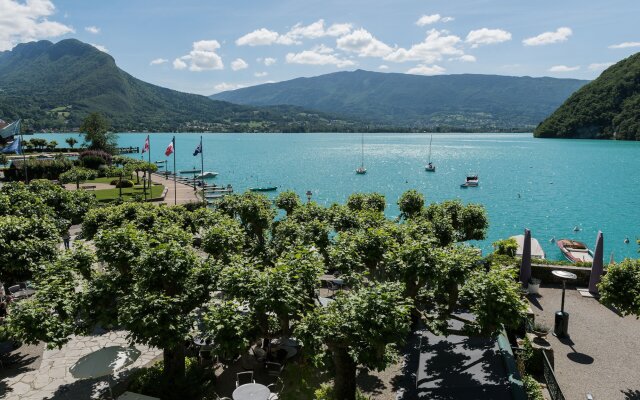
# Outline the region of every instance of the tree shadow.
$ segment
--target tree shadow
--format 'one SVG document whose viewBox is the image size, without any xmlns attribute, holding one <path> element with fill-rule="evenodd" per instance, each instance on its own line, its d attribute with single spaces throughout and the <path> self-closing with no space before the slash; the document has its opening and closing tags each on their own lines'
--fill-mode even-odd
<svg viewBox="0 0 640 400">
<path fill-rule="evenodd" d="M 368 370 L 363 368 L 359 368 L 357 376 L 357 383 L 359 388 L 360 388 L 369 395 L 380 395 L 385 388 L 386 387 L 384 383 L 381 379 L 374 375 L 370 374 Z"/>
<path fill-rule="evenodd" d="M 640 390 L 636 389 L 626 389 L 628 390 L 623 390 L 621 391 L 624 396 L 624 400 L 640 400 Z"/>
</svg>

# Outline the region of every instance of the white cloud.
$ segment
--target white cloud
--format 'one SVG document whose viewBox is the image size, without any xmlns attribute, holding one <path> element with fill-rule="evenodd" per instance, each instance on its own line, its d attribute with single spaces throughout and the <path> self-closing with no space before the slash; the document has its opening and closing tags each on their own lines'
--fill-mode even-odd
<svg viewBox="0 0 640 400">
<path fill-rule="evenodd" d="M 288 45 L 299 44 L 301 43 L 286 35 L 281 35 L 277 32 L 269 30 L 265 28 L 261 28 L 247 34 L 239 38 L 235 42 L 237 46 L 260 46 L 276 44 Z"/>
<path fill-rule="evenodd" d="M 408 74 L 421 75 L 438 75 L 443 73 L 446 71 L 445 68 L 435 65 L 430 66 L 422 64 L 417 65 L 419 66 L 412 68 L 407 71 Z"/>
<path fill-rule="evenodd" d="M 545 32 L 539 35 L 525 39 L 523 40 L 523 44 L 527 46 L 537 46 L 557 43 L 562 42 L 568 40 L 569 36 L 573 33 L 571 29 L 567 27 L 560 27 L 555 31 L 549 32 Z"/>
<path fill-rule="evenodd" d="M 441 20 L 441 15 L 439 14 L 434 14 L 432 15 L 423 15 L 416 21 L 416 25 L 421 26 L 425 26 L 431 24 L 433 24 Z"/>
<path fill-rule="evenodd" d="M 629 48 L 640 47 L 640 42 L 625 42 L 621 43 L 608 46 L 611 49 L 620 49 Z"/>
<path fill-rule="evenodd" d="M 246 87 L 246 85 L 234 83 L 229 83 L 223 82 L 214 86 L 215 93 L 231 90 L 233 90 L 241 88 Z"/>
<path fill-rule="evenodd" d="M 327 47 L 321 48 L 316 47 L 316 48 L 310 50 L 306 50 L 299 53 L 288 53 L 286 56 L 286 62 L 292 64 L 326 65 L 334 65 L 341 68 L 356 65 L 353 61 L 346 59 L 339 58 L 339 57 L 326 51 Z"/>
<path fill-rule="evenodd" d="M 95 26 L 89 26 L 84 28 L 85 30 L 86 31 L 92 34 L 99 34 L 101 29 Z"/>
<path fill-rule="evenodd" d="M 604 63 L 593 63 L 588 66 L 588 69 L 594 71 L 598 71 L 603 70 L 615 64 L 612 62 L 606 62 Z"/>
<path fill-rule="evenodd" d="M 61 36 L 66 34 L 75 32 L 73 28 L 58 22 L 47 19 L 55 14 L 55 5 L 49 0 L 28 0 L 24 2 L 13 0 L 0 0 L 0 51 L 9 50 L 19 43 Z"/>
<path fill-rule="evenodd" d="M 202 41 L 193 42 L 192 49 L 189 54 L 175 59 L 173 63 L 174 68 L 179 70 L 184 69 L 188 66 L 190 71 L 219 70 L 224 69 L 224 65 L 221 57 L 215 51 L 221 47 L 217 40 L 200 40 Z"/>
<path fill-rule="evenodd" d="M 168 62 L 169 60 L 162 58 L 156 58 L 150 62 L 150 65 L 158 65 L 163 64 Z"/>
<path fill-rule="evenodd" d="M 550 68 L 549 67 L 549 72 L 568 72 L 575 71 L 580 69 L 580 66 L 571 66 L 561 65 L 557 65 Z"/>
<path fill-rule="evenodd" d="M 454 21 L 456 19 L 452 17 L 443 17 L 441 20 L 441 22 L 447 23 L 448 22 Z"/>
<path fill-rule="evenodd" d="M 389 68 L 389 66 L 387 65 L 383 65 L 385 64 L 381 65 L 378 68 L 378 69 L 383 70 L 388 70 Z"/>
<path fill-rule="evenodd" d="M 394 50 L 391 47 L 375 38 L 371 33 L 361 28 L 337 39 L 336 41 L 338 49 L 348 52 L 356 53 L 359 57 L 384 57 Z"/>
<path fill-rule="evenodd" d="M 456 59 L 464 62 L 476 62 L 476 57 L 472 55 L 465 54 Z"/>
<path fill-rule="evenodd" d="M 300 23 L 294 25 L 292 29 L 284 35 L 293 40 L 305 38 L 312 39 L 316 39 L 327 36 L 342 36 L 351 32 L 352 25 L 347 23 L 339 24 L 334 24 L 326 29 L 324 28 L 325 21 L 322 19 L 319 20 L 310 24 L 305 26 Z"/>
<path fill-rule="evenodd" d="M 105 53 L 109 53 L 108 49 L 105 46 L 97 44 L 91 43 L 90 42 L 91 46 L 92 46 L 101 51 Z"/>
<path fill-rule="evenodd" d="M 176 58 L 173 62 L 173 68 L 177 70 L 181 70 L 186 69 L 188 65 L 184 61 L 179 58 Z"/>
<path fill-rule="evenodd" d="M 264 77 L 268 75 L 268 73 L 266 72 L 255 72 L 254 75 L 256 77 Z"/>
<path fill-rule="evenodd" d="M 417 61 L 421 61 L 426 64 L 430 64 L 442 60 L 443 56 L 463 56 L 464 52 L 458 47 L 462 41 L 460 37 L 450 34 L 444 30 L 440 31 L 433 29 L 428 32 L 426 37 L 423 42 L 411 46 L 409 49 L 401 48 L 396 49 L 392 52 L 384 57 L 385 60 L 394 62 Z"/>
<path fill-rule="evenodd" d="M 243 60 L 244 59 L 238 58 L 231 62 L 231 67 L 233 71 L 236 71 L 248 68 L 248 63 Z"/>
<path fill-rule="evenodd" d="M 264 58 L 263 62 L 265 66 L 270 66 L 276 63 L 276 58 L 268 57 L 266 58 Z"/>
<path fill-rule="evenodd" d="M 333 24 L 328 28 L 327 28 L 325 32 L 327 36 L 331 36 L 336 37 L 345 35 L 351 32 L 352 28 L 352 24 L 346 23 L 335 23 L 337 24 Z"/>
<path fill-rule="evenodd" d="M 470 44 L 474 48 L 483 45 L 493 44 L 500 43 L 511 40 L 512 36 L 510 32 L 500 29 L 494 29 L 482 28 L 475 30 L 471 30 L 468 34 L 466 38 L 466 42 Z"/>
</svg>

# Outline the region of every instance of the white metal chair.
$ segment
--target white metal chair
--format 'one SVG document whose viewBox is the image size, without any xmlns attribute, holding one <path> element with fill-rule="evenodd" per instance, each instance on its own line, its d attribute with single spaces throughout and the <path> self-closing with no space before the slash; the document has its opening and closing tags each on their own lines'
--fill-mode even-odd
<svg viewBox="0 0 640 400">
<path fill-rule="evenodd" d="M 255 383 L 253 372 L 254 371 L 249 371 L 245 372 L 240 372 L 236 374 L 236 387 L 238 387 L 245 384 L 251 383 Z"/>
</svg>

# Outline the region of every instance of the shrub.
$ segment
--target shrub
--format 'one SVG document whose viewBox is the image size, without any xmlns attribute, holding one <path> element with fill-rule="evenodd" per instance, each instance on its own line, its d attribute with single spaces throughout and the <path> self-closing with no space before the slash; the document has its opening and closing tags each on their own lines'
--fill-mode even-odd
<svg viewBox="0 0 640 400">
<path fill-rule="evenodd" d="M 128 390 L 133 392 L 165 399 L 178 399 L 201 398 L 211 387 L 215 376 L 205 369 L 199 366 L 196 358 L 185 358 L 185 364 L 186 370 L 184 379 L 177 382 L 168 382 L 164 381 L 163 370 L 163 362 L 160 361 L 147 368 L 137 370 L 131 374 Z"/>
<path fill-rule="evenodd" d="M 510 239 L 498 240 L 491 245 L 495 248 L 495 253 L 499 255 L 504 255 L 512 257 L 515 257 L 518 246 L 517 241 L 513 238 L 508 238 Z"/>
<path fill-rule="evenodd" d="M 100 150 L 87 150 L 80 153 L 79 158 L 82 164 L 87 168 L 94 169 L 98 169 L 102 165 L 111 165 L 112 160 L 112 156 L 108 153 Z"/>
<path fill-rule="evenodd" d="M 534 378 L 529 375 L 523 375 L 522 379 L 524 387 L 528 400 L 544 400 L 544 398 L 540 385 Z"/>
<path fill-rule="evenodd" d="M 110 180 L 110 185 L 116 186 L 117 188 L 117 186 L 120 181 L 120 179 L 115 179 L 111 181 Z"/>
<path fill-rule="evenodd" d="M 130 180 L 123 180 L 121 181 L 117 180 L 115 185 L 117 189 L 118 188 L 130 188 L 134 186 L 134 182 Z"/>
</svg>

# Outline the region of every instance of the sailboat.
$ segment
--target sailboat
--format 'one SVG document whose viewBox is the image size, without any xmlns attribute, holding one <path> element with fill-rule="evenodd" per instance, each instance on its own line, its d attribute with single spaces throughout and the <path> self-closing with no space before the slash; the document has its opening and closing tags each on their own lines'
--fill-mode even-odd
<svg viewBox="0 0 640 400">
<path fill-rule="evenodd" d="M 360 167 L 356 169 L 356 174 L 366 174 L 367 171 L 365 167 L 364 166 L 364 132 L 362 133 L 361 144 L 361 165 Z"/>
<path fill-rule="evenodd" d="M 436 171 L 436 167 L 435 166 L 431 161 L 431 148 L 433 136 L 431 135 L 430 143 L 429 148 L 428 164 L 425 166 L 425 170 L 429 172 L 434 172 Z"/>
</svg>

